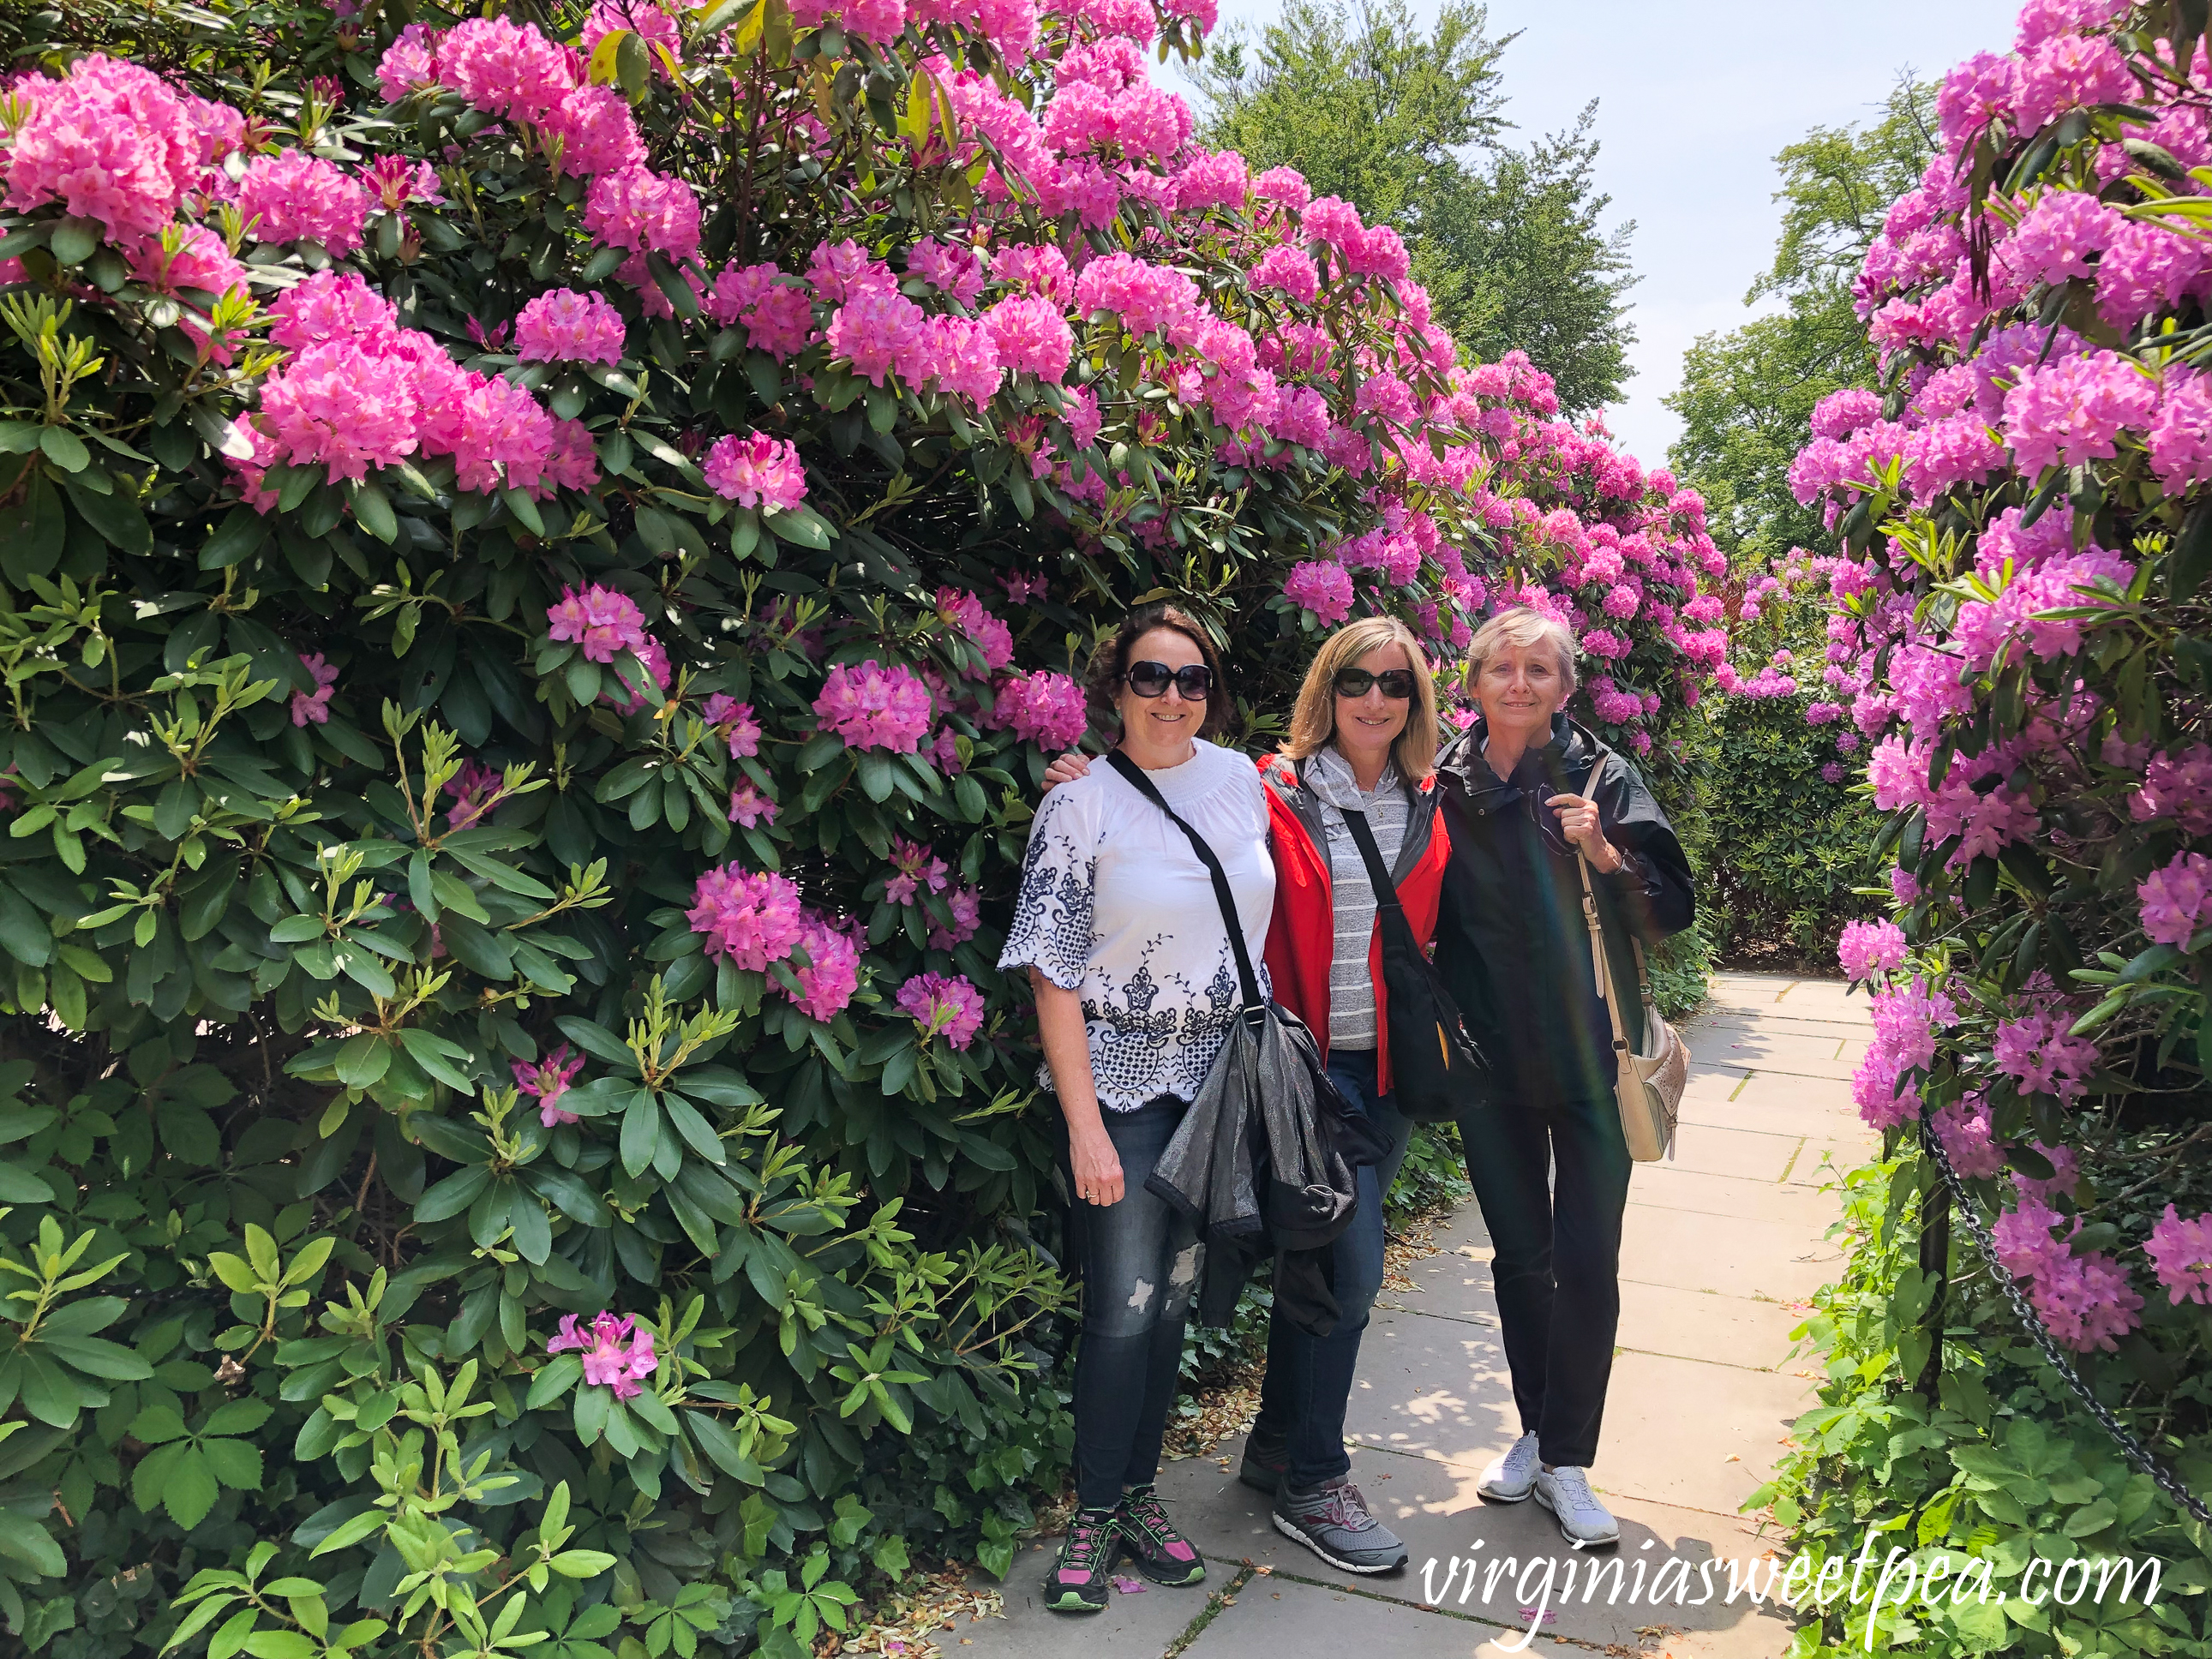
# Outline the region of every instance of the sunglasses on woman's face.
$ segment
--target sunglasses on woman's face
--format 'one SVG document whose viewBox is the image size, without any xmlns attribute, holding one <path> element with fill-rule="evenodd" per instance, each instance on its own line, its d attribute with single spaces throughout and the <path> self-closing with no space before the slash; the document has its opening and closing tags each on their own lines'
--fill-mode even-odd
<svg viewBox="0 0 2212 1659">
<path fill-rule="evenodd" d="M 1162 662 L 1147 660 L 1132 664 L 1124 677 L 1132 691 L 1142 698 L 1163 697 L 1172 683 L 1184 700 L 1192 702 L 1206 701 L 1212 688 L 1212 670 L 1200 663 L 1173 668 Z"/>
<path fill-rule="evenodd" d="M 1415 690 L 1415 679 L 1412 670 L 1389 670 L 1378 673 L 1355 667 L 1347 667 L 1338 672 L 1333 681 L 1336 695 L 1348 698 L 1361 698 L 1373 687 L 1379 687 L 1386 698 L 1397 701 L 1410 699 Z"/>
</svg>

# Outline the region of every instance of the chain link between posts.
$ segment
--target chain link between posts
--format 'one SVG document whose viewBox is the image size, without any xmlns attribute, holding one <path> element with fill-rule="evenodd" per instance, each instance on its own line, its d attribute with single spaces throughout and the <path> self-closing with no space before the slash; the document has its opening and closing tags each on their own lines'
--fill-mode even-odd
<svg viewBox="0 0 2212 1659">
<path fill-rule="evenodd" d="M 2001 1288 L 2019 1321 L 2045 1359 L 2130 1462 L 2148 1475 L 2185 1511 L 2212 1528 L 2212 1508 L 2190 1491 L 2179 1474 L 2122 1424 L 2110 1408 L 2098 1398 L 2071 1359 L 2061 1349 L 2030 1304 L 2017 1279 L 1999 1259 L 1992 1236 L 1956 1172 L 1923 1105 L 1919 1124 L 1923 1143 L 1942 1173 L 1952 1205 L 1965 1224 L 1996 1285 Z M 1933 1335 L 1939 1346 L 1942 1340 L 1940 1328 Z"/>
</svg>

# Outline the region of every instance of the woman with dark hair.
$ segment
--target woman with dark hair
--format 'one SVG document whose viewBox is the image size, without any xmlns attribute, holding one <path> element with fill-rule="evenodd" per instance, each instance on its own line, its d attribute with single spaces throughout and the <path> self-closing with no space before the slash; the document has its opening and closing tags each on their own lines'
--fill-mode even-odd
<svg viewBox="0 0 2212 1659">
<path fill-rule="evenodd" d="M 1124 1552 L 1155 1582 L 1182 1586 L 1202 1582 L 1206 1566 L 1152 1491 L 1167 1418 L 1176 1392 L 1185 1320 L 1201 1266 L 1196 1229 L 1145 1184 L 1206 1078 L 1241 1003 L 1233 948 L 1210 875 L 1176 824 L 1112 768 L 1103 767 L 1048 794 L 1033 823 L 1014 919 L 999 966 L 1030 972 L 1045 1060 L 1039 1082 L 1057 1098 L 1067 1130 L 1085 1310 L 1075 1373 L 1077 1509 L 1046 1588 L 1048 1606 L 1071 1613 L 1103 1609 L 1112 1568 Z M 1118 746 L 1180 816 L 1199 831 L 1225 870 L 1250 957 L 1261 958 L 1274 895 L 1266 794 L 1249 762 L 1208 740 L 1226 726 L 1231 708 L 1213 645 L 1200 625 L 1175 607 L 1153 604 L 1136 610 L 1095 655 L 1087 684 L 1094 712 L 1119 724 Z"/>
<path fill-rule="evenodd" d="M 1274 907 L 1265 951 L 1273 995 L 1314 1031 L 1336 1090 L 1389 1150 L 1359 1172 L 1358 1204 L 1333 1248 L 1331 1285 L 1338 1315 L 1328 1335 L 1313 1335 L 1275 1307 L 1259 1415 L 1244 1451 L 1239 1479 L 1273 1495 L 1272 1523 L 1338 1569 L 1364 1575 L 1396 1571 L 1408 1559 L 1402 1541 L 1370 1514 L 1351 1474 L 1342 1435 L 1362 1338 L 1385 1271 L 1383 1198 L 1410 1145 L 1412 1122 L 1396 1109 L 1376 892 L 1350 814 L 1368 830 L 1417 940 L 1429 938 L 1450 845 L 1438 817 L 1434 763 L 1438 729 L 1435 691 L 1419 643 L 1402 623 L 1381 616 L 1348 622 L 1323 641 L 1307 672 L 1280 751 L 1261 758 L 1275 875 Z M 1061 792 L 1054 786 L 1091 771 L 1080 756 L 1064 756 L 1047 771 L 1048 804 Z"/>
<path fill-rule="evenodd" d="M 1688 861 L 1665 816 L 1634 769 L 1561 712 L 1576 687 L 1577 641 L 1563 623 L 1530 608 L 1496 615 L 1474 637 L 1467 679 L 1479 719 L 1437 757 L 1451 851 L 1437 930 L 1436 966 L 1497 1070 L 1495 1103 L 1460 1120 L 1466 1163 L 1493 1246 L 1492 1274 L 1522 1435 L 1481 1473 L 1476 1490 L 1492 1502 L 1537 1499 L 1577 1547 L 1616 1543 L 1619 1526 L 1590 1486 L 1620 1313 L 1619 1252 L 1632 1164 L 1616 1100 L 1612 1021 L 1598 986 L 1585 902 L 1596 917 L 1631 1046 L 1641 1053 L 1644 1038 L 1633 941 L 1653 945 L 1691 925 L 1694 910 Z"/>
</svg>

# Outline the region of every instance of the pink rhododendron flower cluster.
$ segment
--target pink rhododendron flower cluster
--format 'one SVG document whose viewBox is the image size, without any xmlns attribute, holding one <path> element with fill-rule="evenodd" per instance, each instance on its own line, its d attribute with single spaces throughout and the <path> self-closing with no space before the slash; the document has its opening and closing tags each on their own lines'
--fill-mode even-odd
<svg viewBox="0 0 2212 1659">
<path fill-rule="evenodd" d="M 966 1050 L 981 1026 L 985 1011 L 982 994 L 964 976 L 924 973 L 908 979 L 896 995 L 896 1006 L 917 1022 L 925 1039 L 941 1036 L 954 1049 Z"/>
<path fill-rule="evenodd" d="M 2174 1204 L 2168 1203 L 2146 1243 L 2146 1251 L 2153 1263 L 2158 1281 L 2167 1289 L 2171 1304 L 2188 1301 L 2212 1305 L 2212 1214 L 2201 1214 L 2191 1220 L 2182 1220 Z"/>
<path fill-rule="evenodd" d="M 337 676 L 337 670 L 328 664 L 320 653 L 301 655 L 301 660 L 315 682 L 313 692 L 294 692 L 289 702 L 292 724 L 296 727 L 328 723 L 329 705 Z"/>
<path fill-rule="evenodd" d="M 1322 627 L 1333 627 L 1348 617 L 1355 594 L 1352 577 L 1340 563 L 1328 560 L 1305 561 L 1293 567 L 1285 580 L 1283 590 L 1287 599 L 1311 612 Z"/>
<path fill-rule="evenodd" d="M 1970 1094 L 1933 1113 L 1930 1119 L 1955 1171 L 1964 1179 L 1985 1178 L 1998 1175 L 2005 1167 L 2005 1149 L 1995 1140 L 1991 1115 L 1984 1099 L 1979 1094 Z"/>
<path fill-rule="evenodd" d="M 2097 1060 L 2096 1046 L 2087 1039 L 2069 1036 L 2070 1018 L 2063 1013 L 2044 1012 L 2000 1023 L 1993 1048 L 1996 1067 L 2014 1078 L 2022 1093 L 2051 1093 L 2063 1102 L 2078 1099 Z"/>
<path fill-rule="evenodd" d="M 557 1103 L 575 1081 L 585 1062 L 582 1054 L 571 1055 L 568 1043 L 563 1042 L 538 1061 L 513 1060 L 510 1066 L 518 1088 L 538 1102 L 542 1126 L 548 1127 L 581 1121 L 577 1114 L 561 1109 Z"/>
<path fill-rule="evenodd" d="M 915 753 L 930 732 L 933 703 L 928 687 L 904 666 L 894 665 L 888 668 L 872 659 L 855 665 L 840 663 L 831 667 L 813 707 L 823 730 L 837 733 L 852 749 L 884 749 L 896 753 Z"/>
<path fill-rule="evenodd" d="M 988 675 L 1007 666 L 1013 658 L 1013 643 L 1011 631 L 1005 621 L 988 611 L 977 596 L 949 588 L 939 588 L 936 596 L 937 611 L 945 622 L 961 631 L 982 653 L 983 672 Z"/>
<path fill-rule="evenodd" d="M 1066 675 L 1041 670 L 1003 678 L 994 688 L 994 708 L 989 723 L 1000 729 L 1007 729 L 1052 752 L 1071 747 L 1079 740 L 1090 725 L 1087 706 L 1081 685 Z"/>
<path fill-rule="evenodd" d="M 808 491 L 805 471 L 795 445 L 757 431 L 745 439 L 730 434 L 716 441 L 706 458 L 703 471 L 708 487 L 743 507 L 763 507 L 780 511 L 793 511 L 802 505 Z"/>
<path fill-rule="evenodd" d="M 459 771 L 444 785 L 443 793 L 452 799 L 447 811 L 450 825 L 455 831 L 470 828 L 480 821 L 506 793 L 502 771 L 472 760 L 464 763 Z"/>
<path fill-rule="evenodd" d="M 319 242 L 333 256 L 343 256 L 361 245 L 362 227 L 369 205 L 368 191 L 331 161 L 294 149 L 256 158 L 248 167 L 238 186 L 238 207 L 254 240 L 269 244 L 303 240 Z"/>
<path fill-rule="evenodd" d="M 930 848 L 901 838 L 893 839 L 890 857 L 893 874 L 885 879 L 884 896 L 888 902 L 903 905 L 918 903 L 922 892 L 942 892 L 947 884 L 951 869 L 942 859 L 935 856 Z"/>
<path fill-rule="evenodd" d="M 2137 887 L 2144 934 L 2154 943 L 2181 946 L 2212 918 L 2212 860 L 2193 851 L 2177 854 L 2165 867 L 2154 872 Z"/>
<path fill-rule="evenodd" d="M 2131 815 L 2138 823 L 2171 818 L 2191 836 L 2212 835 L 2212 748 L 2196 744 L 2180 750 L 2160 751 L 2149 758 L 2142 787 L 2128 801 Z"/>
<path fill-rule="evenodd" d="M 632 1316 L 620 1316 L 603 1310 L 586 1328 L 580 1325 L 578 1315 L 563 1316 L 556 1335 L 546 1343 L 548 1354 L 573 1351 L 582 1352 L 583 1380 L 586 1386 L 607 1387 L 618 1401 L 636 1398 L 642 1391 L 641 1380 L 653 1375 L 658 1368 L 653 1331 Z"/>
<path fill-rule="evenodd" d="M 770 263 L 747 266 L 728 266 L 720 272 L 702 303 L 709 314 L 723 324 L 744 327 L 750 345 L 787 361 L 816 338 L 811 306 L 803 288 L 780 280 L 778 268 Z"/>
<path fill-rule="evenodd" d="M 535 296 L 524 307 L 515 322 L 516 356 L 520 361 L 596 362 L 611 366 L 620 362 L 624 344 L 624 325 L 618 312 L 602 295 L 558 288 Z"/>
<path fill-rule="evenodd" d="M 27 108 L 6 151 L 6 201 L 12 209 L 27 211 L 53 202 L 73 216 L 99 222 L 109 240 L 126 246 L 160 232 L 209 164 L 236 143 L 236 127 L 223 134 L 221 118 L 201 116 L 202 101 L 176 89 L 148 69 L 95 53 L 77 60 L 58 81 L 35 75 L 16 80 L 7 90 Z"/>
<path fill-rule="evenodd" d="M 797 942 L 808 957 L 808 964 L 793 968 L 801 994 L 790 1000 L 812 1019 L 827 1022 L 847 1009 L 860 984 L 862 943 L 854 926 L 810 914 L 805 917 Z"/>
<path fill-rule="evenodd" d="M 1852 1094 L 1863 1117 L 1874 1127 L 1886 1129 L 1912 1120 L 1921 1109 L 1918 1091 L 1907 1083 L 1907 1073 L 1928 1067 L 1936 1056 L 1936 1031 L 1956 1023 L 1957 1009 L 1950 998 L 1917 976 L 1905 984 L 1877 988 L 1872 1000 L 1875 1038 L 1853 1074 Z"/>
<path fill-rule="evenodd" d="M 1870 980 L 1878 974 L 1892 973 L 1905 964 L 1907 943 L 1902 930 L 1891 921 L 1853 921 L 1844 926 L 1838 949 L 1838 960 L 1847 976 L 1855 981 Z"/>
<path fill-rule="evenodd" d="M 395 310 L 352 274 L 323 271 L 273 304 L 275 342 L 291 346 L 298 354 L 262 384 L 260 410 L 247 425 L 255 459 L 239 469 L 258 488 L 261 470 L 276 460 L 324 467 L 331 479 L 364 479 L 369 472 L 419 454 L 451 457 L 462 489 L 488 492 L 506 485 L 542 497 L 559 488 L 586 488 L 599 477 L 595 449 L 580 422 L 554 418 L 520 385 L 463 369 L 428 334 L 397 326 Z M 248 496 L 264 513 L 274 503 L 259 495 Z"/>
<path fill-rule="evenodd" d="M 980 893 L 975 887 L 964 884 L 955 886 L 944 899 L 951 919 L 942 924 L 933 920 L 927 935 L 930 949 L 948 951 L 974 937 L 980 928 Z"/>
<path fill-rule="evenodd" d="M 778 804 L 749 779 L 739 783 L 732 792 L 726 811 L 727 819 L 746 829 L 773 824 L 779 810 Z"/>
<path fill-rule="evenodd" d="M 436 40 L 432 67 L 436 82 L 460 94 L 468 102 L 489 113 L 526 122 L 543 122 L 576 84 L 578 77 L 568 52 L 532 25 L 505 18 L 468 18 Z M 412 54 L 402 62 L 411 70 Z"/>
<path fill-rule="evenodd" d="M 610 246 L 629 249 L 638 253 L 659 252 L 675 261 L 696 256 L 700 245 L 701 221 L 697 200 L 689 185 L 682 179 L 654 173 L 641 166 L 623 172 L 603 173 L 592 180 L 586 197 L 585 223 L 587 230 Z"/>
<path fill-rule="evenodd" d="M 702 713 L 708 726 L 725 736 L 732 760 L 757 756 L 763 733 L 751 703 L 739 702 L 723 692 L 709 695 Z"/>
<path fill-rule="evenodd" d="M 764 971 L 771 963 L 786 959 L 801 936 L 805 919 L 797 886 L 787 878 L 771 872 L 749 873 L 733 862 L 710 871 L 699 878 L 687 920 L 694 932 L 703 936 L 707 955 L 749 971 Z"/>
<path fill-rule="evenodd" d="M 642 653 L 649 640 L 641 608 L 625 594 L 595 583 L 583 589 L 564 588 L 562 599 L 547 611 L 550 635 L 554 641 L 576 643 L 586 659 L 604 665 L 611 663 L 621 652 Z"/>
</svg>

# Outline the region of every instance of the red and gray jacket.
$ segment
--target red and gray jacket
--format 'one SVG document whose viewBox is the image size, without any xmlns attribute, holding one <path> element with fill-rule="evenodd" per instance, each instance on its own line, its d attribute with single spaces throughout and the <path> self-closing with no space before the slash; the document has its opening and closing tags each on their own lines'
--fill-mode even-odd
<svg viewBox="0 0 2212 1659">
<path fill-rule="evenodd" d="M 1301 766 L 1278 754 L 1257 761 L 1267 794 L 1277 888 L 1265 955 L 1275 1000 L 1310 1026 L 1326 1055 L 1328 1045 L 1331 969 L 1334 940 L 1332 872 L 1322 803 L 1303 781 Z M 1411 810 L 1393 872 L 1401 905 L 1416 939 L 1425 946 L 1432 937 L 1449 849 L 1447 829 L 1440 817 L 1434 775 L 1411 788 Z M 1369 948 L 1369 967 L 1376 1005 L 1378 1090 L 1390 1090 L 1387 1003 L 1382 975 L 1379 921 Z"/>
</svg>

